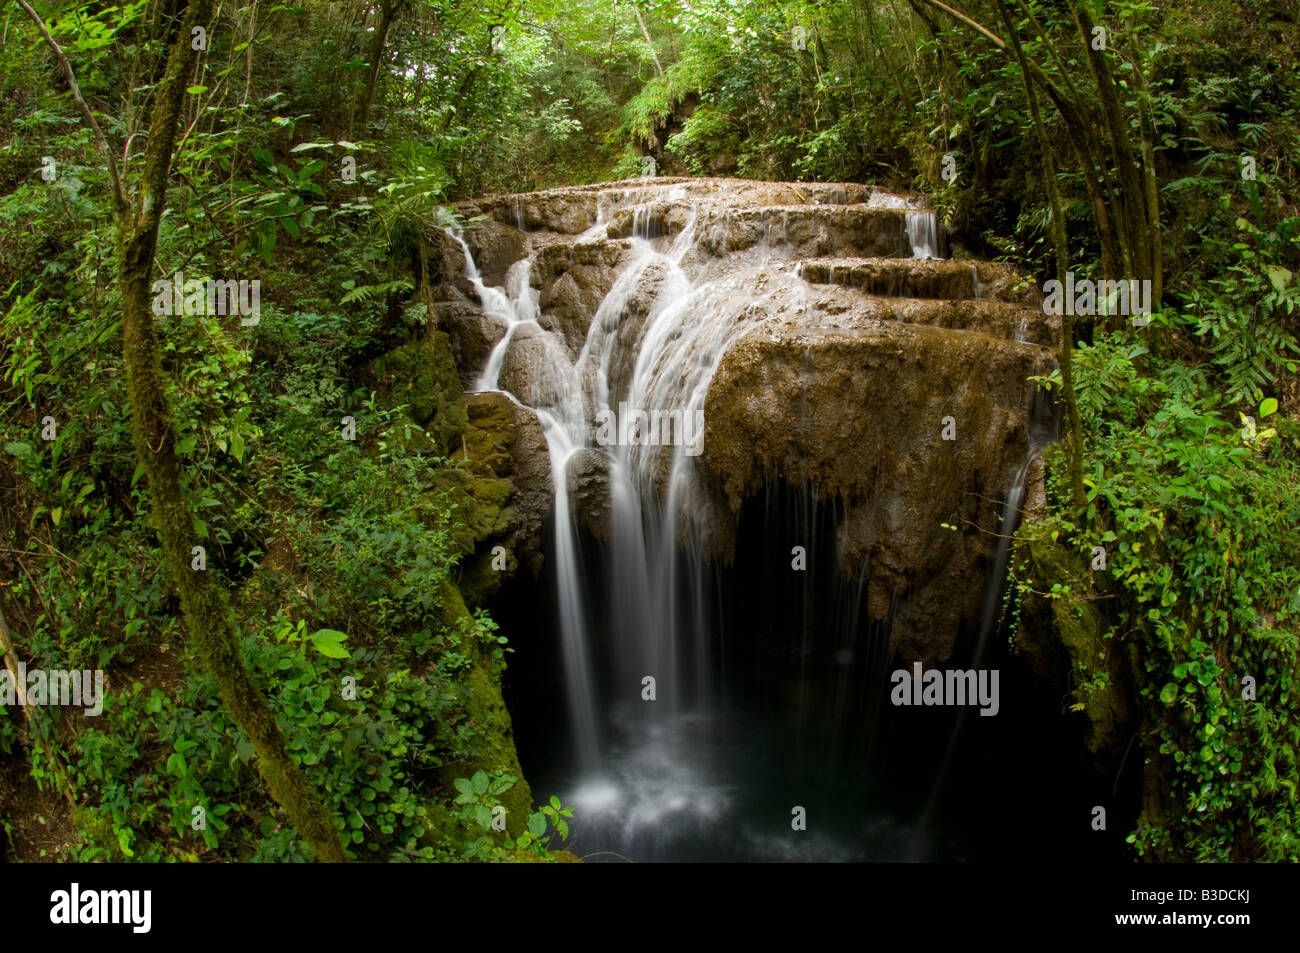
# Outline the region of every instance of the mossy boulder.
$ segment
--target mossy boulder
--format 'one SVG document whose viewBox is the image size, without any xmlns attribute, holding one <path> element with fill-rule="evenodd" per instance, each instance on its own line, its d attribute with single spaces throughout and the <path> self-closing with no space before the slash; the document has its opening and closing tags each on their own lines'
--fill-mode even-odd
<svg viewBox="0 0 1300 953">
<path fill-rule="evenodd" d="M 380 402 L 387 406 L 405 405 L 412 419 L 425 428 L 434 446 L 441 452 L 449 452 L 458 442 L 461 434 L 468 422 L 461 400 L 463 393 L 449 339 L 444 332 L 435 332 L 427 337 L 415 338 L 376 359 L 373 370 L 377 381 Z"/>
<path fill-rule="evenodd" d="M 456 457 L 460 464 L 460 474 L 444 478 L 446 482 L 459 482 L 465 505 L 476 511 L 468 519 L 474 535 L 473 553 L 461 562 L 461 590 L 470 605 L 482 605 L 522 563 L 536 575 L 541 565 L 541 527 L 552 505 L 552 488 L 548 448 L 536 414 L 519 406 L 498 391 L 466 395 L 465 404 L 468 421 L 462 444 L 464 455 Z"/>
<path fill-rule="evenodd" d="M 507 506 L 512 490 L 512 484 L 506 479 L 480 475 L 463 466 L 453 466 L 435 471 L 429 479 L 433 491 L 444 494 L 456 517 L 452 532 L 456 547 L 463 556 L 474 552 L 479 543 L 508 532 L 514 521 L 513 511 Z"/>
<path fill-rule="evenodd" d="M 486 645 L 467 636 L 461 648 L 472 660 L 465 676 L 464 704 L 473 733 L 470 743 L 471 761 L 453 766 L 452 776 L 444 779 L 448 784 L 457 776 L 468 777 L 480 769 L 490 775 L 499 770 L 519 780 L 499 798 L 507 810 L 506 821 L 507 829 L 514 837 L 523 831 L 533 808 L 531 791 L 519 763 L 513 737 L 512 721 L 501 694 L 500 679 L 507 665 L 492 657 Z M 449 580 L 443 580 L 440 593 L 440 612 L 442 625 L 452 631 L 473 632 L 473 619 L 458 589 Z"/>
</svg>

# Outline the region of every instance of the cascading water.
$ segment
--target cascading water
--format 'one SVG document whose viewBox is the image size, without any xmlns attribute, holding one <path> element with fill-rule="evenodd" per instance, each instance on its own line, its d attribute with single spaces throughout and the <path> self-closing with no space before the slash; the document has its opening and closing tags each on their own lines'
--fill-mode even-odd
<svg viewBox="0 0 1300 953">
<path fill-rule="evenodd" d="M 531 394 L 512 394 L 539 414 L 548 443 L 555 483 L 555 568 L 569 707 L 583 779 L 578 799 L 589 812 L 616 805 L 626 812 L 629 791 L 640 795 L 644 811 L 681 801 L 683 796 L 645 790 L 644 785 L 619 786 L 611 772 L 666 778 L 685 791 L 693 788 L 680 777 L 684 753 L 661 737 L 683 708 L 684 667 L 678 657 L 683 620 L 701 619 L 699 587 L 689 588 L 679 605 L 677 579 L 685 575 L 678 552 L 676 515 L 692 496 L 690 449 L 680 441 L 667 447 L 620 443 L 607 447 L 611 501 L 613 617 L 603 621 L 618 640 L 619 677 L 638 687 L 645 674 L 657 679 L 657 711 L 669 716 L 654 725 L 658 739 L 633 739 L 636 761 L 631 765 L 603 767 L 589 635 L 591 600 L 585 592 L 565 476 L 577 452 L 593 446 L 597 435 L 588 423 L 602 410 L 615 413 L 628 407 L 668 411 L 683 438 L 702 409 L 703 397 L 728 329 L 725 321 L 714 324 L 696 319 L 722 307 L 736 287 L 692 288 L 677 264 L 691 240 L 687 229 L 665 253 L 654 250 L 658 219 L 653 204 L 636 208 L 634 260 L 602 303 L 577 362 L 571 362 L 560 343 L 539 326 L 536 293 L 528 285 L 530 259 L 515 263 L 508 272 L 506 292 L 484 286 L 464 239 L 456 235 L 466 256 L 466 276 L 478 293 L 486 313 L 507 328 L 491 352 L 477 388 L 496 389 L 511 345 L 524 329 L 544 343 L 541 359 L 528 367 Z M 630 298 L 651 278 L 656 284 L 653 304 L 635 343 L 621 339 Z M 620 349 L 640 342 L 631 380 L 618 380 L 612 367 Z M 696 789 L 692 803 L 708 803 L 709 797 Z M 632 706 L 614 705 L 616 721 Z M 707 679 L 705 670 L 697 665 L 696 679 Z M 666 471 L 666 492 L 659 491 Z"/>
<path fill-rule="evenodd" d="M 905 228 L 911 246 L 914 259 L 938 259 L 942 257 L 939 250 L 939 231 L 937 215 L 933 210 L 920 207 L 913 200 L 884 193 L 874 193 L 868 204 L 873 207 L 905 209 Z"/>
<path fill-rule="evenodd" d="M 920 259 L 939 258 L 937 216 L 931 209 L 922 211 L 907 211 L 906 216 L 906 225 L 907 233 L 913 249 L 913 257 Z"/>
<path fill-rule="evenodd" d="M 505 291 L 484 286 L 463 237 L 455 235 L 466 257 L 466 274 L 488 315 L 506 331 L 491 351 L 476 388 L 497 389 L 512 345 L 523 332 L 546 343 L 528 369 L 529 392 L 511 395 L 537 413 L 548 441 L 555 487 L 555 571 L 568 703 L 582 778 L 573 795 L 588 821 L 612 817 L 629 837 L 653 826 L 668 812 L 706 824 L 726 806 L 726 792 L 711 780 L 706 749 L 695 742 L 709 716 L 710 672 L 709 576 L 699 538 L 703 498 L 694 473 L 705 395 L 729 339 L 749 307 L 795 289 L 794 274 L 756 293 L 751 273 L 734 274 L 694 284 L 681 269 L 681 259 L 695 242 L 690 224 L 670 241 L 661 237 L 660 211 L 653 201 L 634 206 L 632 259 L 601 303 L 577 360 L 571 362 L 557 338 L 539 326 L 536 294 L 528 285 L 530 259 L 510 266 Z M 608 600 L 594 600 L 586 590 L 567 486 L 569 466 L 579 452 L 598 446 L 607 456 L 610 509 Z M 632 427 L 628 439 L 602 446 L 594 422 L 605 411 L 623 428 L 628 413 L 664 414 L 670 440 L 652 443 Z M 624 691 L 599 706 L 590 634 L 597 627 L 613 641 L 614 677 Z M 654 679 L 655 705 L 643 705 L 642 686 L 647 675 Z M 591 619 L 592 605 L 606 603 L 609 618 Z"/>
<path fill-rule="evenodd" d="M 544 344 L 543 359 L 530 379 L 536 383 L 530 394 L 510 394 L 534 411 L 543 425 L 555 478 L 556 547 L 555 552 L 559 584 L 558 599 L 564 645 L 567 691 L 579 761 L 587 770 L 598 766 L 597 722 L 589 654 L 584 599 L 578 569 L 577 532 L 570 515 L 570 503 L 563 478 L 571 457 L 587 443 L 582 399 L 575 369 L 570 365 L 560 343 L 541 328 L 537 293 L 529 283 L 532 257 L 513 263 L 506 274 L 506 291 L 488 286 L 482 280 L 469 248 L 459 230 L 451 233 L 465 254 L 465 275 L 476 291 L 485 315 L 505 325 L 505 333 L 493 348 L 477 384 L 478 391 L 496 389 L 509 347 L 518 329 L 530 327 Z M 522 204 L 516 205 L 517 217 L 523 221 Z"/>
</svg>

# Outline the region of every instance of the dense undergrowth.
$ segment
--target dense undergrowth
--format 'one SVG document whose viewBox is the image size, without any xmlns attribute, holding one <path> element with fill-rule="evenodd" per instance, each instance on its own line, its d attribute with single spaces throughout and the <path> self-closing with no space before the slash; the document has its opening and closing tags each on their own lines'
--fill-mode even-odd
<svg viewBox="0 0 1300 953">
<path fill-rule="evenodd" d="M 1105 334 L 1078 352 L 1082 401 L 1089 441 L 1087 463 L 1088 506 L 1081 515 L 1071 511 L 1059 451 L 1049 454 L 1054 502 L 1046 515 L 1019 532 L 1028 547 L 1049 538 L 1079 555 L 1056 574 L 1026 569 L 1019 575 L 1021 591 L 1061 601 L 1066 630 L 1092 606 L 1101 606 L 1088 636 L 1077 647 L 1070 686 L 1075 709 L 1097 718 L 1092 706 L 1109 706 L 1116 686 L 1135 702 L 1136 716 L 1110 741 L 1131 760 L 1115 769 L 1143 772 L 1142 813 L 1129 839 L 1140 855 L 1156 859 L 1297 861 L 1300 857 L 1300 769 L 1300 565 L 1296 558 L 1296 524 L 1300 516 L 1300 426 L 1278 416 L 1276 399 L 1265 398 L 1251 422 L 1233 419 L 1235 405 L 1224 397 L 1209 368 L 1159 357 L 1132 330 Z M 1157 317 L 1150 327 L 1186 333 L 1197 328 L 1197 320 L 1176 312 Z"/>
</svg>

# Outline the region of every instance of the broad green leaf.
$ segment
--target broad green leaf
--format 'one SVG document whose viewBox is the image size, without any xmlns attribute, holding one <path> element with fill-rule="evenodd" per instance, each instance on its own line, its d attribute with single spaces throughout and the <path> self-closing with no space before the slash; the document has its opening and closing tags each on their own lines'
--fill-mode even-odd
<svg viewBox="0 0 1300 953">
<path fill-rule="evenodd" d="M 1265 399 L 1260 405 L 1259 410 L 1259 414 L 1261 418 L 1272 414 L 1278 410 L 1278 403 L 1277 399 L 1271 397 Z"/>
<path fill-rule="evenodd" d="M 348 638 L 346 634 L 336 630 L 326 629 L 320 629 L 308 637 L 319 652 L 329 658 L 340 659 L 351 658 L 350 653 L 340 643 Z"/>
<path fill-rule="evenodd" d="M 536 837 L 541 837 L 545 835 L 547 828 L 547 822 L 545 816 L 540 812 L 535 812 L 530 817 L 527 824 L 528 831 Z"/>
</svg>

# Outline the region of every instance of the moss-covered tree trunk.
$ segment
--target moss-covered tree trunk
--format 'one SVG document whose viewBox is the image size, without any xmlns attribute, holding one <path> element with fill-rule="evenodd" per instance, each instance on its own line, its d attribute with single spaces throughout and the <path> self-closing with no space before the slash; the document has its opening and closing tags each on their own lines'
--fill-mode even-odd
<svg viewBox="0 0 1300 953">
<path fill-rule="evenodd" d="M 300 767 L 289 756 L 272 709 L 244 663 L 234 622 L 224 593 L 212 572 L 191 568 L 192 549 L 196 541 L 192 511 L 182 490 L 180 465 L 175 452 L 176 428 L 163 384 L 158 338 L 151 307 L 152 268 L 188 74 L 193 65 L 192 30 L 211 21 L 213 0 L 193 0 L 172 38 L 165 74 L 157 85 L 149 127 L 149 144 L 140 188 L 131 196 L 116 169 L 105 138 L 81 96 L 68 60 L 30 6 L 20 0 L 61 62 L 77 102 L 107 156 L 113 180 L 119 274 L 124 330 L 124 354 L 131 402 L 134 445 L 152 497 L 153 516 L 163 544 L 166 565 L 179 590 L 187 633 L 206 669 L 215 677 L 222 698 L 237 724 L 257 749 L 259 769 L 273 798 L 286 810 L 291 823 L 324 861 L 347 861 L 334 819 Z"/>
<path fill-rule="evenodd" d="M 1095 41 L 1100 36 L 1111 42 L 1110 29 L 1097 26 L 1089 10 L 1077 0 L 1070 0 L 1069 6 L 1079 31 L 1084 53 L 1100 99 L 1102 117 L 1109 135 L 1113 166 L 1120 189 L 1114 200 L 1118 213 L 1115 217 L 1120 227 L 1121 247 L 1126 275 L 1152 281 L 1153 297 L 1157 296 L 1162 285 L 1158 193 L 1154 172 L 1153 146 L 1144 123 L 1139 121 L 1137 135 L 1141 137 L 1140 152 L 1134 150 L 1131 140 L 1134 134 L 1121 101 L 1118 83 L 1106 52 L 1107 46 Z M 1135 55 L 1131 64 L 1138 79 L 1139 93 L 1146 92 L 1140 55 Z"/>
</svg>

